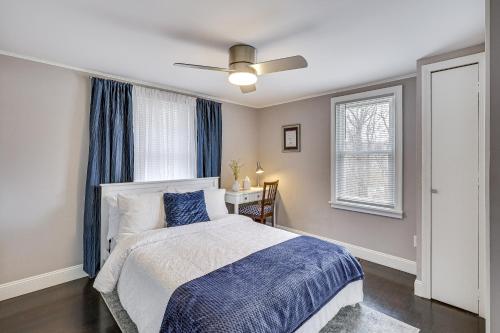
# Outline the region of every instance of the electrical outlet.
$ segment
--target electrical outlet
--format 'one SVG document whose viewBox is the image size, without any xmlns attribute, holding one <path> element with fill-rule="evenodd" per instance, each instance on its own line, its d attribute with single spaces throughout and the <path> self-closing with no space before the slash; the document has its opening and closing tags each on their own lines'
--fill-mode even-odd
<svg viewBox="0 0 500 333">
<path fill-rule="evenodd" d="M 413 245 L 416 249 L 417 245 L 417 235 L 414 235 L 413 238 Z"/>
</svg>

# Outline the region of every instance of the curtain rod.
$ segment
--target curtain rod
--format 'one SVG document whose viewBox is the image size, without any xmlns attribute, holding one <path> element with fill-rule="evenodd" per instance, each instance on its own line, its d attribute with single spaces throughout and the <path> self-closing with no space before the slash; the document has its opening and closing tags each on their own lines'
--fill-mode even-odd
<svg viewBox="0 0 500 333">
<path fill-rule="evenodd" d="M 88 73 L 90 78 L 96 78 L 112 80 L 119 82 L 126 83 L 147 88 L 160 90 L 166 92 L 173 93 L 195 98 L 200 98 L 217 102 L 224 102 L 211 97 L 202 95 L 198 95 L 180 90 L 170 89 L 166 87 L 161 85 L 157 85 L 150 83 L 142 81 L 130 79 L 123 78 L 123 77 L 104 74 L 98 74 Z"/>
</svg>

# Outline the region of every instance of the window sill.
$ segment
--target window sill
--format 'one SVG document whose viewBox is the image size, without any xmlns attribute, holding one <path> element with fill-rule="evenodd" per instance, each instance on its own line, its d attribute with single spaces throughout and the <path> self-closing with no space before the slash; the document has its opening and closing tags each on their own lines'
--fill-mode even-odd
<svg viewBox="0 0 500 333">
<path fill-rule="evenodd" d="M 341 203 L 330 201 L 329 203 L 332 208 L 347 210 L 352 211 L 369 214 L 383 216 L 398 219 L 403 219 L 403 212 L 400 210 L 389 209 L 377 208 L 367 206 L 352 204 Z"/>
</svg>

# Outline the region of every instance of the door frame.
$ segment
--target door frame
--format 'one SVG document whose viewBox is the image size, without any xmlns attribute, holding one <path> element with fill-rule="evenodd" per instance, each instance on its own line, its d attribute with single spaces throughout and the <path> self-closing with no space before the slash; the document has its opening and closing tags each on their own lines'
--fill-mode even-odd
<svg viewBox="0 0 500 333">
<path fill-rule="evenodd" d="M 479 316 L 489 318 L 489 154 L 490 147 L 489 138 L 489 112 L 485 107 L 485 54 L 482 52 L 475 54 L 434 63 L 422 66 L 421 71 L 422 79 L 421 83 L 422 127 L 422 159 L 421 182 L 421 244 L 420 248 L 421 254 L 421 270 L 420 279 L 415 282 L 415 294 L 425 298 L 431 298 L 431 258 L 432 254 L 431 247 L 431 166 L 432 158 L 431 151 L 432 143 L 431 110 L 431 76 L 434 72 L 478 63 L 479 71 L 479 84 L 478 88 L 479 94 L 479 185 L 479 231 L 479 288 L 478 292 L 479 304 Z"/>
</svg>

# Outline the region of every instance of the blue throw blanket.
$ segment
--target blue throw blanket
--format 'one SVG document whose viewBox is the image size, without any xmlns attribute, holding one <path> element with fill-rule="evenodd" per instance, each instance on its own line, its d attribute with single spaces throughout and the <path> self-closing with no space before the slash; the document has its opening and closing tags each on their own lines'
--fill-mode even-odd
<svg viewBox="0 0 500 333">
<path fill-rule="evenodd" d="M 298 328 L 349 283 L 363 278 L 363 271 L 357 260 L 344 248 L 312 237 L 300 236 L 254 253 L 238 261 L 216 270 L 182 285 L 175 290 L 168 303 L 164 316 L 160 332 L 215 332 L 220 333 L 249 332 L 293 332 Z"/>
</svg>

